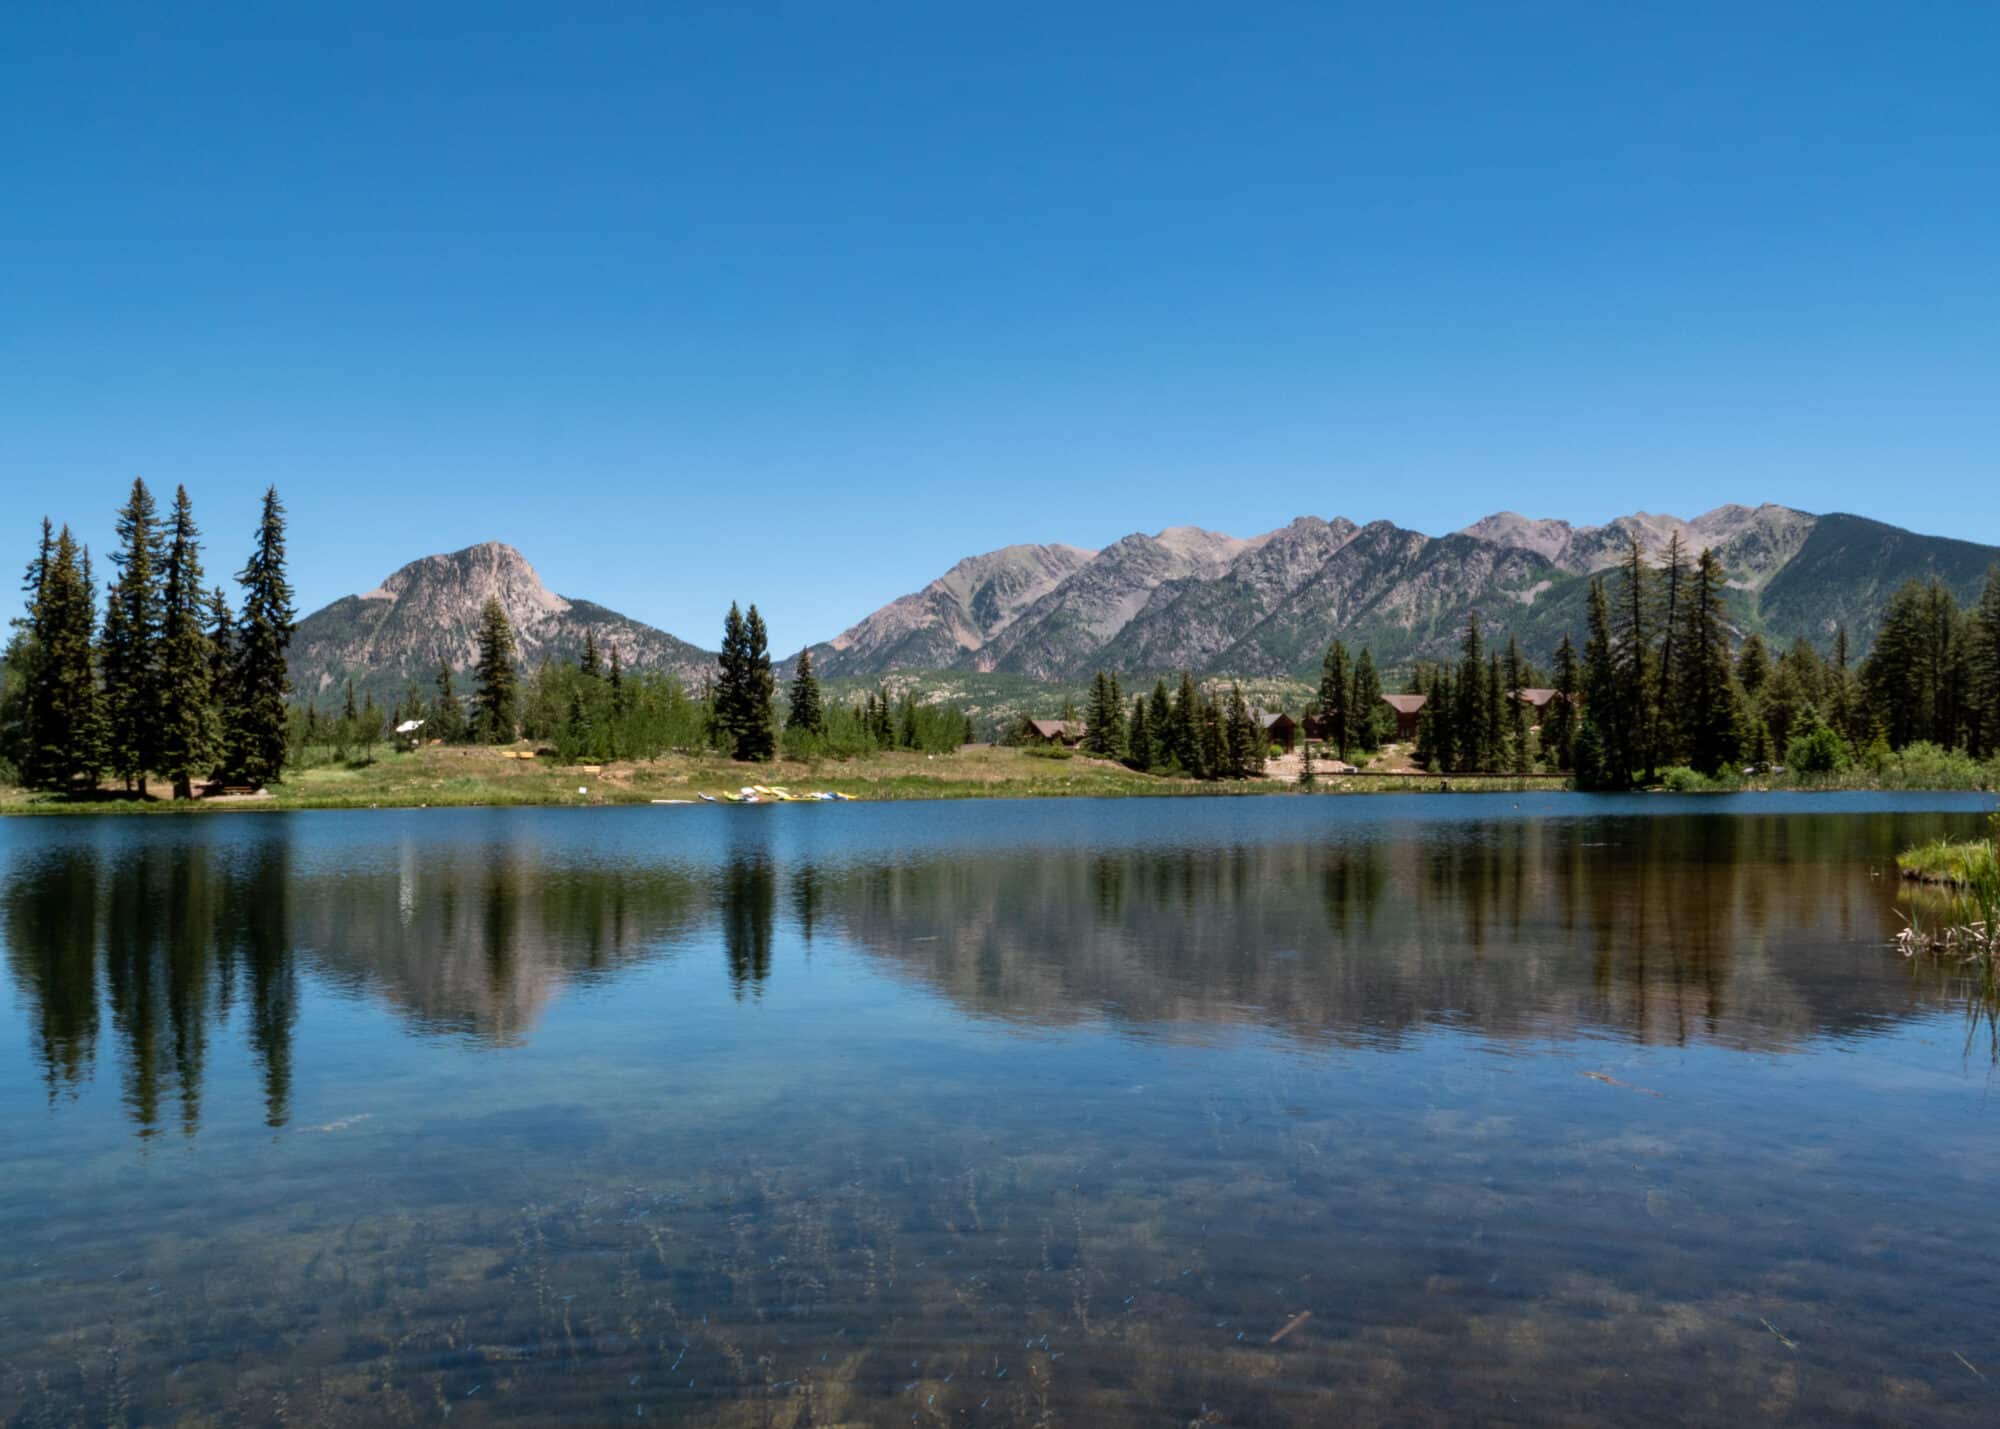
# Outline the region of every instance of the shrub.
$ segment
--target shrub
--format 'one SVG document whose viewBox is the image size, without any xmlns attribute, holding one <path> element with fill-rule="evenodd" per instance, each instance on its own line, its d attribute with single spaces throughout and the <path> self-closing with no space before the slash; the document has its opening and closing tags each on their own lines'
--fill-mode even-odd
<svg viewBox="0 0 2000 1429">
<path fill-rule="evenodd" d="M 1787 745 L 1786 762 L 1795 774 L 1805 776 L 1823 776 L 1838 772 L 1845 764 L 1845 748 L 1840 736 L 1822 724 L 1792 738 Z"/>
<path fill-rule="evenodd" d="M 1056 745 L 1031 745 L 1022 747 L 1024 754 L 1031 757 L 1054 760 L 1068 760 L 1075 757 L 1075 751 L 1067 747 Z"/>
</svg>

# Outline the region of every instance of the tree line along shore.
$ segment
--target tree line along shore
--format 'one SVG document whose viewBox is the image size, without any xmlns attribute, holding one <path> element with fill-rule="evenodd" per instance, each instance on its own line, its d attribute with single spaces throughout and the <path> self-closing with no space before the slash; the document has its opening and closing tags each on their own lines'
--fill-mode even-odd
<svg viewBox="0 0 2000 1429">
<path fill-rule="evenodd" d="M 1027 720 L 983 727 L 960 705 L 878 687 L 846 700 L 828 695 L 804 651 L 781 689 L 758 608 L 729 608 L 714 676 L 694 691 L 659 671 L 635 670 L 588 634 L 580 658 L 523 667 L 503 606 L 489 599 L 481 615 L 476 663 L 462 675 L 447 662 L 385 709 L 347 685 L 327 707 L 290 691 L 286 655 L 295 617 L 285 566 L 285 511 L 275 490 L 266 491 L 232 603 L 223 586 L 204 583 L 201 536 L 184 487 L 164 518 L 143 481 L 136 481 L 117 519 L 118 542 L 100 600 L 91 552 L 45 520 L 0 674 L 0 782 L 18 788 L 5 807 L 151 806 L 237 800 L 307 803 L 565 802 L 674 797 L 779 762 L 821 782 L 886 797 L 991 793 L 1140 793 L 1302 788 L 1505 787 L 1558 779 L 1580 789 L 1788 787 L 1993 787 L 2000 782 L 2000 564 L 1977 601 L 1962 610 L 1941 581 L 1909 582 L 1888 597 L 1874 648 L 1857 664 L 1837 628 L 1825 653 L 1803 639 L 1775 655 L 1754 632 L 1739 640 L 1724 617 L 1725 572 L 1710 550 L 1691 557 L 1676 536 L 1656 558 L 1635 538 L 1619 568 L 1592 581 L 1582 648 L 1565 634 L 1545 672 L 1509 640 L 1492 649 L 1475 614 L 1461 636 L 1458 659 L 1410 668 L 1391 697 L 1369 651 L 1332 642 L 1297 721 L 1307 735 L 1300 756 L 1268 740 L 1277 711 L 1255 709 L 1237 684 L 1183 674 L 1128 696 L 1115 672 L 1096 673 L 1084 708 L 1060 707 L 1053 739 Z M 553 770 L 606 770 L 595 790 Z"/>
</svg>

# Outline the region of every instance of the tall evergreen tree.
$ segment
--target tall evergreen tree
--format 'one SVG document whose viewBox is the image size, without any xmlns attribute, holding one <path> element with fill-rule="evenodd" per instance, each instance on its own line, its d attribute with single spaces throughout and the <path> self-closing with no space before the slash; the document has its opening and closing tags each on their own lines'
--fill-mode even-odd
<svg viewBox="0 0 2000 1429">
<path fill-rule="evenodd" d="M 1201 777 L 1212 779 L 1227 777 L 1230 764 L 1229 742 L 1223 712 L 1218 703 L 1204 693 L 1199 700 L 1198 715 L 1198 737 Z"/>
<path fill-rule="evenodd" d="M 1105 671 L 1098 669 L 1094 674 L 1085 714 L 1085 728 L 1081 743 L 1083 751 L 1102 757 L 1111 757 L 1114 751 L 1112 740 L 1113 708 L 1110 684 Z"/>
<path fill-rule="evenodd" d="M 1485 746 L 1488 727 L 1486 660 L 1478 615 L 1470 615 L 1461 646 L 1461 660 L 1456 683 L 1456 704 L 1451 716 L 1458 763 L 1455 767 L 1471 770 L 1489 767 L 1489 753 Z"/>
<path fill-rule="evenodd" d="M 1230 777 L 1245 778 L 1262 772 L 1265 764 L 1265 748 L 1262 730 L 1255 718 L 1239 685 L 1233 684 L 1225 714 L 1226 756 Z"/>
<path fill-rule="evenodd" d="M 1680 642 L 1684 599 L 1691 574 L 1686 552 L 1678 530 L 1670 535 L 1666 554 L 1657 576 L 1657 610 L 1654 623 L 1658 633 L 1652 704 L 1655 721 L 1653 736 L 1654 758 L 1673 757 L 1683 746 L 1676 695 L 1680 688 Z"/>
<path fill-rule="evenodd" d="M 1736 666 L 1736 676 L 1746 695 L 1755 701 L 1761 698 L 1763 685 L 1770 672 L 1770 664 L 1766 645 L 1759 635 L 1752 633 L 1746 637 L 1738 654 Z"/>
<path fill-rule="evenodd" d="M 1581 787 L 1622 787 L 1630 782 L 1631 764 L 1629 747 L 1621 736 L 1629 721 L 1622 707 L 1622 690 L 1613 650 L 1608 599 L 1601 578 L 1592 578 L 1589 595 L 1588 631 L 1582 666 L 1583 712 L 1578 726 L 1574 767 Z M 1584 753 L 1586 724 L 1589 732 L 1588 759 Z"/>
<path fill-rule="evenodd" d="M 1201 701 L 1189 671 L 1183 671 L 1174 702 L 1169 723 L 1171 753 L 1185 773 L 1192 778 L 1207 778 L 1210 772 L 1203 760 Z"/>
<path fill-rule="evenodd" d="M 1642 541 L 1635 535 L 1630 537 L 1622 568 L 1623 579 L 1616 616 L 1614 650 L 1620 693 L 1619 708 L 1621 719 L 1616 742 L 1633 772 L 1645 770 L 1649 782 L 1656 772 L 1657 756 L 1658 709 L 1653 640 L 1655 633 L 1651 570 Z"/>
<path fill-rule="evenodd" d="M 748 680 L 746 709 L 747 721 L 739 733 L 737 758 L 767 762 L 776 754 L 775 683 L 770 659 L 766 624 L 753 602 L 747 612 L 745 627 Z"/>
<path fill-rule="evenodd" d="M 584 647 L 579 662 L 579 672 L 588 678 L 601 678 L 602 666 L 593 628 L 586 627 Z"/>
<path fill-rule="evenodd" d="M 1548 704 L 1542 718 L 1542 741 L 1545 761 L 1558 770 L 1566 772 L 1574 768 L 1574 744 L 1580 695 L 1580 674 L 1577 654 L 1570 636 L 1565 632 L 1555 652 L 1554 673 L 1555 696 Z"/>
<path fill-rule="evenodd" d="M 37 764 L 46 734 L 42 726 L 44 702 L 40 672 L 42 650 L 45 642 L 47 578 L 55 543 L 52 521 L 44 515 L 36 554 L 28 566 L 22 588 L 26 598 L 24 613 L 10 621 L 14 630 L 4 658 L 6 682 L 0 689 L 0 737 L 5 738 L 0 753 L 14 761 L 25 786 L 43 787 Z"/>
<path fill-rule="evenodd" d="M 722 739 L 734 759 L 765 762 L 775 755 L 775 726 L 773 716 L 774 685 L 764 622 L 753 602 L 746 617 L 733 602 L 725 626 L 716 691 L 716 712 Z M 885 695 L 876 714 L 879 741 L 885 748 L 895 743 L 895 735 Z"/>
<path fill-rule="evenodd" d="M 1152 768 L 1154 760 L 1152 733 L 1149 722 L 1147 699 L 1143 695 L 1134 699 L 1127 727 L 1127 757 L 1132 766 L 1142 771 Z"/>
<path fill-rule="evenodd" d="M 789 695 L 789 707 L 786 728 L 810 734 L 823 733 L 825 723 L 820 688 L 814 671 L 811 653 L 808 648 L 801 651 Z"/>
<path fill-rule="evenodd" d="M 632 690 L 625 680 L 620 648 L 614 644 L 610 653 L 607 678 L 611 697 L 611 706 L 614 717 L 622 720 L 630 710 Z M 817 698 L 817 687 L 815 682 L 814 693 Z"/>
<path fill-rule="evenodd" d="M 507 615 L 497 597 L 489 597 L 483 606 L 479 633 L 474 702 L 477 737 L 484 743 L 511 743 L 517 736 L 519 678 L 515 663 L 516 649 Z"/>
<path fill-rule="evenodd" d="M 1675 643 L 1675 682 L 1669 697 L 1678 712 L 1675 725 L 1680 743 L 1677 754 L 1704 775 L 1712 775 L 1739 756 L 1737 733 L 1740 720 L 1732 677 L 1725 603 L 1726 576 L 1713 550 L 1704 549 L 1686 582 L 1678 608 L 1680 631 Z"/>
<path fill-rule="evenodd" d="M 1482 742 L 1485 762 L 1479 767 L 1497 771 L 1506 763 L 1502 758 L 1505 722 L 1503 703 L 1507 698 L 1503 690 L 1503 680 L 1498 654 L 1489 654 L 1485 679 L 1485 695 L 1482 703 L 1485 719 Z"/>
<path fill-rule="evenodd" d="M 32 787 L 69 792 L 94 783 L 102 766 L 103 717 L 93 665 L 94 602 L 78 545 L 65 525 L 40 561 L 28 634 L 33 650 L 28 674 L 26 735 L 33 740 L 23 750 L 23 777 Z"/>
<path fill-rule="evenodd" d="M 1529 772 L 1529 763 L 1527 706 L 1520 695 L 1526 683 L 1526 666 L 1516 639 L 1510 634 L 1506 651 L 1504 677 L 1506 689 L 1507 716 L 1505 737 L 1509 748 L 1511 768 L 1518 772 Z"/>
<path fill-rule="evenodd" d="M 1987 572 L 1981 597 L 1969 614 L 1967 630 L 1968 660 L 1974 736 L 1972 752 L 1983 757 L 2000 750 L 2000 562 L 1996 562 Z"/>
<path fill-rule="evenodd" d="M 464 707 L 455 689 L 454 673 L 448 660 L 441 658 L 435 681 L 436 696 L 429 711 L 430 732 L 433 737 L 447 744 L 457 743 L 465 737 L 465 718 Z"/>
<path fill-rule="evenodd" d="M 1956 602 L 1941 581 L 1934 577 L 1927 584 L 1909 580 L 1892 595 L 1886 607 L 1873 651 L 1863 667 L 1861 680 L 1869 702 L 1884 723 L 1890 744 L 1899 749 L 1920 740 L 1946 745 L 1954 744 L 1959 722 L 1954 674 L 1964 666 Z"/>
<path fill-rule="evenodd" d="M 1364 646 L 1355 664 L 1350 711 L 1350 737 L 1357 748 L 1365 753 L 1379 749 L 1383 736 L 1383 724 L 1386 708 L 1383 702 L 1383 689 L 1370 649 Z"/>
<path fill-rule="evenodd" d="M 225 761 L 235 777 L 261 786 L 281 779 L 286 756 L 286 700 L 289 692 L 288 651 L 295 618 L 292 592 L 285 569 L 285 512 L 274 486 L 265 492 L 252 555 L 237 577 L 244 592 L 237 629 L 235 670 L 230 685 L 229 723 L 225 731 Z"/>
<path fill-rule="evenodd" d="M 120 573 L 110 598 L 116 618 L 107 613 L 103 659 L 109 767 L 132 790 L 145 794 L 147 773 L 156 767 L 160 752 L 160 646 L 164 625 L 160 569 L 163 553 L 155 503 L 143 480 L 135 479 L 128 501 L 116 518 L 120 545 L 112 560 Z"/>
<path fill-rule="evenodd" d="M 232 689 L 236 660 L 236 635 L 233 615 L 222 587 L 218 585 L 211 588 L 207 602 L 206 619 L 209 644 L 211 693 L 216 712 L 217 730 L 214 766 L 210 772 L 218 778 L 226 773 L 227 732 L 231 725 L 234 700 Z"/>
<path fill-rule="evenodd" d="M 1324 739 L 1335 748 L 1337 757 L 1344 760 L 1350 747 L 1357 743 L 1353 726 L 1354 677 L 1344 644 L 1336 639 L 1329 647 L 1323 659 L 1318 695 L 1318 711 Z"/>
<path fill-rule="evenodd" d="M 1172 702 L 1163 678 L 1157 679 L 1154 688 L 1148 699 L 1148 729 L 1152 745 L 1152 765 L 1166 765 L 1175 758 L 1172 737 Z"/>
<path fill-rule="evenodd" d="M 199 557 L 199 538 L 185 486 L 176 489 L 164 574 L 157 771 L 170 779 L 176 799 L 193 798 L 193 778 L 213 772 L 221 750 L 221 733 L 214 701 L 212 677 L 214 650 L 204 626 L 207 606 Z"/>
</svg>

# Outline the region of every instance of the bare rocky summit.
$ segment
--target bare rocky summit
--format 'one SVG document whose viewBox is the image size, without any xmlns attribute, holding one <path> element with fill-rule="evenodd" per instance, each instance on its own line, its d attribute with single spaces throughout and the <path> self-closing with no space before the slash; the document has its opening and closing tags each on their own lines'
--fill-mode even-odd
<svg viewBox="0 0 2000 1429">
<path fill-rule="evenodd" d="M 669 634 L 586 600 L 567 598 L 548 590 L 527 560 L 514 547 L 495 541 L 411 562 L 362 595 L 345 597 L 303 619 L 296 629 L 290 654 L 295 696 L 315 701 L 353 681 L 357 692 L 392 702 L 413 679 L 430 692 L 441 660 L 463 673 L 476 662 L 479 620 L 487 599 L 498 598 L 513 628 L 522 664 L 530 668 L 544 659 L 575 659 L 591 633 L 606 660 L 614 648 L 627 668 L 660 670 L 696 682 L 714 668 L 714 656 Z"/>
</svg>

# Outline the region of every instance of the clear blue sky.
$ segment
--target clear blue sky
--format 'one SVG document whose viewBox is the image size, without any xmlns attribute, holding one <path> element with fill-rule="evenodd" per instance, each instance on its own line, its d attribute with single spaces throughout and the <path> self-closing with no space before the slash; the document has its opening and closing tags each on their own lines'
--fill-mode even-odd
<svg viewBox="0 0 2000 1429">
<path fill-rule="evenodd" d="M 305 607 L 370 586 L 408 558 L 496 537 L 521 546 L 551 583 L 711 645 L 728 599 L 759 601 L 781 651 L 823 637 L 972 552 L 1030 539 L 1091 545 L 1180 522 L 1251 534 L 1306 512 L 1448 530 L 1500 507 L 1579 520 L 1767 499 L 2000 542 L 2000 7 L 1985 3 L 1289 5 L 483 4 L 9 5 L 0 21 L 0 546 L 24 563 L 45 510 L 107 546 L 111 512 L 132 476 L 192 489 L 219 569 L 241 560 L 262 484 L 275 481 L 293 510 L 295 575 Z"/>
</svg>

